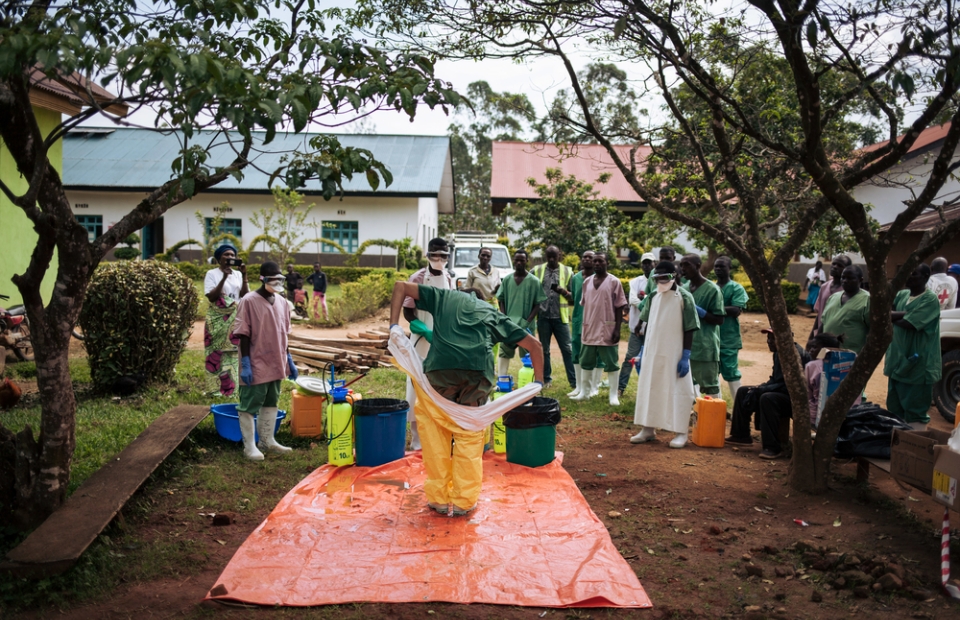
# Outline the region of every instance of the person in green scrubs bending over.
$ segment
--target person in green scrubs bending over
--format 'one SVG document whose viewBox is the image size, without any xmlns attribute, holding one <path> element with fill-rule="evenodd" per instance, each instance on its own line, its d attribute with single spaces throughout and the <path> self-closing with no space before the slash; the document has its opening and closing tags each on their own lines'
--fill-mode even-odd
<svg viewBox="0 0 960 620">
<path fill-rule="evenodd" d="M 940 307 L 938 297 L 925 286 L 932 273 L 927 265 L 919 264 L 905 282 L 908 289 L 899 291 L 895 298 L 891 315 L 893 326 L 893 338 L 886 352 L 884 373 L 888 378 L 888 391 L 886 407 L 890 412 L 900 417 L 917 430 L 925 430 L 930 420 L 928 412 L 932 399 L 933 386 L 941 377 L 940 328 Z"/>
</svg>

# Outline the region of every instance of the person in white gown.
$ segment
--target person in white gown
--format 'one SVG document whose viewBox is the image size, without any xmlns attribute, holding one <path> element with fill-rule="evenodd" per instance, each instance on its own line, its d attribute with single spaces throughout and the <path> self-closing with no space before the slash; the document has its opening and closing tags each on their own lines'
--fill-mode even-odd
<svg viewBox="0 0 960 620">
<path fill-rule="evenodd" d="M 655 268 L 653 276 L 656 286 L 643 307 L 640 320 L 647 323 L 645 341 L 638 358 L 639 372 L 634 423 L 642 427 L 641 431 L 630 439 L 631 443 L 644 443 L 655 439 L 657 428 L 676 433 L 676 437 L 669 443 L 671 448 L 682 448 L 686 444 L 690 416 L 695 397 L 693 382 L 690 373 L 690 358 L 693 336 L 700 326 L 695 303 L 691 294 L 676 281 L 676 268 L 672 262 L 663 261 Z"/>
</svg>

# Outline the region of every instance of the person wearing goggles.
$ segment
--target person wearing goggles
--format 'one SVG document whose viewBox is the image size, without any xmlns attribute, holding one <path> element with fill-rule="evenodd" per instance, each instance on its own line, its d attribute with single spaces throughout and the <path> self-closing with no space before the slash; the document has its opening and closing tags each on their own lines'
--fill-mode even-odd
<svg viewBox="0 0 960 620">
<path fill-rule="evenodd" d="M 449 256 L 449 248 L 446 240 L 442 238 L 435 238 L 428 241 L 427 252 L 428 266 L 414 273 L 407 281 L 413 284 L 453 291 L 456 287 L 454 279 L 447 272 L 446 267 Z M 417 352 L 422 360 L 426 359 L 432 343 L 434 318 L 431 313 L 425 310 L 417 309 L 415 301 L 412 297 L 405 297 L 403 304 L 403 316 L 410 324 L 411 335 Z M 407 417 L 411 431 L 410 450 L 421 450 L 421 445 L 416 414 L 416 407 L 417 396 L 409 376 L 406 381 L 406 399 L 409 405 Z"/>
<path fill-rule="evenodd" d="M 634 362 L 638 375 L 637 395 L 634 423 L 642 427 L 640 432 L 629 439 L 634 444 L 649 442 L 656 438 L 656 429 L 660 428 L 677 434 L 670 447 L 681 448 L 686 444 L 691 408 L 695 399 L 692 377 L 690 373 L 690 359 L 694 333 L 701 328 L 693 296 L 675 281 L 676 267 L 672 262 L 662 261 L 656 266 L 652 279 L 654 287 L 641 311 L 640 321 L 647 323 L 644 344 Z"/>
<path fill-rule="evenodd" d="M 290 316 L 289 307 L 284 297 L 286 278 L 281 274 L 279 266 L 273 262 L 264 262 L 260 270 L 261 287 L 247 294 L 241 299 L 233 327 L 233 335 L 238 337 L 241 360 L 238 413 L 245 458 L 261 462 L 266 451 L 282 454 L 289 453 L 291 449 L 276 442 L 274 436 L 281 382 L 284 377 L 294 380 L 298 377 L 298 371 L 287 348 L 290 329 Z M 259 443 L 254 439 L 259 435 Z"/>
</svg>

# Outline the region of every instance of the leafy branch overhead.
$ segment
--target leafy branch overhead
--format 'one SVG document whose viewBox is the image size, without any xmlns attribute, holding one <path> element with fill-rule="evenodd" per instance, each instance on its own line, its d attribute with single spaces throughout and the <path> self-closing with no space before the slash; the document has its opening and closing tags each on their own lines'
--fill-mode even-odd
<svg viewBox="0 0 960 620">
<path fill-rule="evenodd" d="M 71 327 L 76 323 L 92 273 L 110 249 L 178 204 L 254 167 L 294 190 L 315 179 L 327 201 L 343 191 L 343 184 L 360 174 L 373 189 L 392 183 L 390 172 L 370 151 L 343 146 L 333 135 L 305 138 L 291 149 L 289 134 L 332 129 L 382 109 L 413 117 L 420 105 L 450 111 L 461 102 L 458 93 L 435 75 L 434 56 L 411 49 L 385 49 L 357 37 L 358 18 L 336 8 L 324 9 L 314 0 L 257 0 L 210 2 L 170 0 L 134 4 L 120 0 L 81 0 L 70 3 L 7 2 L 0 20 L 0 137 L 18 174 L 0 178 L 1 191 L 39 235 L 27 269 L 13 278 L 25 303 L 35 345 L 42 410 L 40 444 L 33 442 L 33 428 L 21 432 L 32 449 L 18 450 L 19 440 L 0 425 L 0 472 L 17 472 L 16 476 L 0 476 L 0 510 L 11 510 L 3 521 L 32 527 L 58 507 L 65 497 L 74 445 L 76 399 L 71 389 L 67 359 Z M 74 216 L 52 157 L 65 133 L 97 117 L 109 123 L 133 124 L 120 118 L 132 113 L 176 144 L 169 157 L 170 179 L 130 204 L 119 219 L 92 242 Z M 40 124 L 31 101 L 31 89 L 52 85 L 66 91 L 77 112 L 51 129 Z M 52 266 L 57 270 L 51 298 L 41 297 L 40 286 Z M 293 248 L 301 241 L 273 234 L 257 239 Z M 204 245 L 229 236 L 204 234 Z"/>
<path fill-rule="evenodd" d="M 740 0 L 730 3 L 667 3 L 638 0 L 587 0 L 555 6 L 535 0 L 465 3 L 454 0 L 359 0 L 360 7 L 380 6 L 379 34 L 450 59 L 543 58 L 565 69 L 569 89 L 554 107 L 542 134 L 601 145 L 639 197 L 663 218 L 698 232 L 694 235 L 741 262 L 773 327 L 794 411 L 791 485 L 799 490 L 825 492 L 836 438 L 845 415 L 882 358 L 892 335 L 889 314 L 894 294 L 920 262 L 930 257 L 960 232 L 960 219 L 942 220 L 917 243 L 903 233 L 921 213 L 957 205 L 956 190 L 947 183 L 960 167 L 956 157 L 960 134 L 960 24 L 954 4 L 940 0 L 825 0 L 809 3 Z M 872 286 L 869 336 L 848 376 L 827 402 L 812 446 L 805 385 L 780 282 L 781 274 L 798 253 L 848 249 L 857 248 Z M 899 211 L 881 236 L 860 191 L 877 186 L 903 189 L 893 201 Z M 609 70 L 600 81 L 574 66 L 585 47 L 596 57 L 630 70 L 630 81 Z M 656 105 L 654 112 L 635 125 L 617 102 Z M 904 183 L 920 152 L 926 161 L 923 175 Z M 928 129 L 941 138 L 929 144 L 917 140 Z M 893 261 L 892 249 L 903 244 L 907 257 Z M 617 145 L 630 145 L 627 156 Z"/>
</svg>

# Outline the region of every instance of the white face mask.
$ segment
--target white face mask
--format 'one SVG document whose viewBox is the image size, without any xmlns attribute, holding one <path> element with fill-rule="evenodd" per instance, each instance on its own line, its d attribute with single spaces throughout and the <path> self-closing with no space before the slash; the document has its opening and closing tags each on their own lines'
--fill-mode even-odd
<svg viewBox="0 0 960 620">
<path fill-rule="evenodd" d="M 667 293 L 672 289 L 673 285 L 673 281 L 671 280 L 664 282 L 657 280 L 657 289 L 658 293 L 663 294 Z"/>
<path fill-rule="evenodd" d="M 274 281 L 261 278 L 261 279 L 270 291 L 274 293 L 282 293 L 284 290 L 285 280 L 278 280 Z"/>
<path fill-rule="evenodd" d="M 429 263 L 432 269 L 436 271 L 442 271 L 444 267 L 448 264 L 446 259 L 429 259 Z"/>
</svg>

